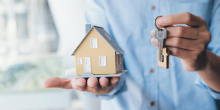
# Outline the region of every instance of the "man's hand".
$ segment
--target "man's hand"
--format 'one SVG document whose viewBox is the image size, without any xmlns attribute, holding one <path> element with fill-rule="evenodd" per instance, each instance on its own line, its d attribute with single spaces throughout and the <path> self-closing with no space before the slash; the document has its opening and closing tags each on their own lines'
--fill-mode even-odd
<svg viewBox="0 0 220 110">
<path fill-rule="evenodd" d="M 120 79 L 120 77 L 115 77 L 109 78 L 103 77 L 99 78 L 99 79 L 95 77 L 91 77 L 87 79 L 83 78 L 78 78 L 74 79 L 70 78 L 63 78 L 53 77 L 48 79 L 47 79 L 43 82 L 43 86 L 46 88 L 56 88 L 71 89 L 75 89 L 81 91 L 85 91 L 93 93 L 97 95 L 108 94 L 118 83 Z"/>
<path fill-rule="evenodd" d="M 204 69 L 208 61 L 207 52 L 207 46 L 211 39 L 211 35 L 207 27 L 207 24 L 205 20 L 200 17 L 199 17 L 187 12 L 176 14 L 175 14 L 162 17 L 157 19 L 157 25 L 160 27 L 167 27 L 167 32 L 168 34 L 166 39 L 165 40 L 164 44 L 168 49 L 169 54 L 180 58 L 183 66 L 186 71 L 196 71 Z M 153 45 L 158 46 L 158 42 L 156 38 L 155 37 L 155 30 L 151 30 L 151 35 L 154 37 L 150 40 Z M 176 24 L 185 24 L 188 26 L 172 26 Z"/>
<path fill-rule="evenodd" d="M 199 17 L 187 12 L 183 13 L 182 13 L 165 16 L 157 20 L 157 25 L 160 27 L 166 27 L 168 33 L 167 37 L 164 42 L 164 44 L 168 49 L 169 54 L 180 58 L 183 66 L 186 71 L 196 71 L 198 74 L 207 85 L 212 89 L 218 92 L 220 92 L 220 67 L 219 69 L 220 61 L 220 57 L 216 55 L 207 49 L 207 45 L 208 45 L 211 39 L 211 35 L 207 27 L 207 24 L 205 20 Z M 156 46 L 158 46 L 158 42 L 155 38 L 155 30 L 152 30 L 150 34 L 154 37 L 151 39 L 151 43 Z M 172 26 L 176 24 L 185 24 L 188 26 Z"/>
</svg>

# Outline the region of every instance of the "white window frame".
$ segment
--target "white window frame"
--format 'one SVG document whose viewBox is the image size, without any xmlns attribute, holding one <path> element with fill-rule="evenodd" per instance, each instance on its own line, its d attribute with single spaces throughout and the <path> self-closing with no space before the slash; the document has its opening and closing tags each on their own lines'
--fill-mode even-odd
<svg viewBox="0 0 220 110">
<path fill-rule="evenodd" d="M 82 65 L 82 57 L 78 57 L 78 65 Z"/>
<path fill-rule="evenodd" d="M 106 56 L 99 56 L 99 66 L 106 66 L 106 62 L 107 64 L 106 60 Z M 102 61 L 102 59 L 103 59 L 103 60 Z"/>
<path fill-rule="evenodd" d="M 97 38 L 90 38 L 90 44 L 91 48 L 98 48 L 98 43 Z"/>
</svg>

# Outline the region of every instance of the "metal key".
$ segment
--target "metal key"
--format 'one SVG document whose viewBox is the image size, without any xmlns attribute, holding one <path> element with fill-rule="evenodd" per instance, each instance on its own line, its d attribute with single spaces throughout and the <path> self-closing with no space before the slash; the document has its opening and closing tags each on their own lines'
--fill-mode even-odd
<svg viewBox="0 0 220 110">
<path fill-rule="evenodd" d="M 167 30 L 164 28 L 159 28 L 161 29 L 157 29 L 155 32 L 155 37 L 158 41 L 159 49 L 159 55 L 160 53 L 159 57 L 159 61 L 162 62 L 163 60 L 162 61 L 162 56 L 163 42 L 164 40 L 167 36 Z"/>
<path fill-rule="evenodd" d="M 166 69 L 169 68 L 169 58 L 168 49 L 165 47 L 163 47 L 163 42 L 164 40 L 167 36 L 167 30 L 164 28 L 159 28 L 156 23 L 157 18 L 162 17 L 161 15 L 156 17 L 154 22 L 155 26 L 157 29 L 155 32 L 155 38 L 159 40 L 158 41 L 159 48 L 157 52 L 157 65 L 161 67 L 166 68 Z"/>
</svg>

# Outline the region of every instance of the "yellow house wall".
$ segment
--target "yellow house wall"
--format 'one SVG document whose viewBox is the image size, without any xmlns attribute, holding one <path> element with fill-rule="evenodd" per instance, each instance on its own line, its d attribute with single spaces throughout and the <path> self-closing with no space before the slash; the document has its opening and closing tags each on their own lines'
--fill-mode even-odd
<svg viewBox="0 0 220 110">
<path fill-rule="evenodd" d="M 105 40 L 95 29 L 92 29 L 90 32 L 78 48 L 75 52 L 75 59 L 76 71 L 76 75 L 82 75 L 84 72 L 84 57 L 90 57 L 91 67 L 91 72 L 94 74 L 116 74 L 115 56 L 115 52 L 114 50 Z M 98 46 L 98 48 L 91 48 L 90 43 L 90 38 L 97 38 Z M 99 66 L 99 56 L 106 56 L 106 66 Z M 78 63 L 78 58 L 81 57 L 82 57 L 82 63 L 80 66 Z"/>
</svg>

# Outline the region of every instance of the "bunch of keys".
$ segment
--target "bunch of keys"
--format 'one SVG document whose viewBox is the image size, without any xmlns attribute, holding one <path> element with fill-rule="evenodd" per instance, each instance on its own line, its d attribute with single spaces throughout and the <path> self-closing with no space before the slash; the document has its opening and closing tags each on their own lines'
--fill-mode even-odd
<svg viewBox="0 0 220 110">
<path fill-rule="evenodd" d="M 155 21 L 155 25 L 157 29 L 156 29 L 155 33 L 155 37 L 158 41 L 159 48 L 157 52 L 157 65 L 161 67 L 166 68 L 166 69 L 169 68 L 169 55 L 167 53 L 168 49 L 164 47 L 162 46 L 164 46 L 163 43 L 164 40 L 167 36 L 167 30 L 164 28 L 159 28 L 156 23 L 156 21 L 158 17 L 162 17 L 163 16 L 159 16 L 157 17 L 156 17 Z"/>
</svg>

